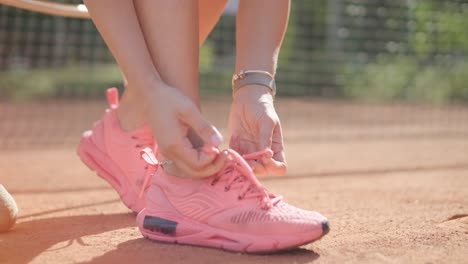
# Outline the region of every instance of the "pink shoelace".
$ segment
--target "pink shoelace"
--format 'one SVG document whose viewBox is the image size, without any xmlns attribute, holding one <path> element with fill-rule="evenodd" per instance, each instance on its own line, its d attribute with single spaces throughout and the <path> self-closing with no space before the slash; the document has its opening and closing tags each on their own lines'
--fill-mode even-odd
<svg viewBox="0 0 468 264">
<path fill-rule="evenodd" d="M 156 158 L 154 154 L 152 149 L 148 147 L 144 148 L 140 152 L 141 157 L 148 163 L 148 166 L 144 169 L 146 169 L 145 177 L 139 194 L 139 198 L 143 197 L 144 193 L 149 186 L 149 183 L 152 177 L 156 172 L 159 167 L 160 164 Z"/>
<path fill-rule="evenodd" d="M 262 209 L 268 209 L 282 200 L 282 196 L 275 196 L 267 191 L 258 180 L 246 160 L 257 160 L 263 157 L 272 157 L 273 153 L 271 150 L 266 150 L 252 153 L 242 156 L 235 151 L 230 149 L 226 150 L 230 162 L 226 163 L 224 167 L 213 179 L 211 183 L 213 186 L 219 182 L 225 181 L 225 190 L 228 191 L 232 189 L 240 189 L 238 197 L 239 200 L 246 198 L 256 198 L 260 199 L 262 205 Z"/>
<path fill-rule="evenodd" d="M 260 200 L 263 209 L 267 210 L 282 200 L 282 196 L 276 196 L 268 192 L 261 184 L 256 177 L 246 160 L 256 160 L 265 157 L 271 158 L 273 153 L 271 150 L 266 150 L 252 153 L 242 156 L 235 151 L 230 149 L 227 149 L 223 151 L 228 157 L 228 161 L 216 176 L 212 176 L 211 186 L 221 182 L 225 182 L 225 191 L 229 191 L 233 189 L 240 189 L 238 197 L 239 200 L 246 198 L 256 198 Z M 141 156 L 150 166 L 147 171 L 140 195 L 141 198 L 149 184 L 150 179 L 155 173 L 159 167 L 160 164 L 155 157 L 154 154 L 150 148 L 146 148 L 141 151 Z"/>
</svg>

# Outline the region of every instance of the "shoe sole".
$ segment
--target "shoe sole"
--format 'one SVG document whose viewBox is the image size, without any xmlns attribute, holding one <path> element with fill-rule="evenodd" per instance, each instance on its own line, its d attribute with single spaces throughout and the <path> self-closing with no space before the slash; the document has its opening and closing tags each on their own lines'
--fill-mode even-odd
<svg viewBox="0 0 468 264">
<path fill-rule="evenodd" d="M 298 247 L 318 240 L 328 233 L 328 221 L 326 229 L 320 230 L 320 235 L 312 234 L 300 234 L 275 236 L 273 235 L 266 235 L 262 236 L 256 235 L 240 234 L 214 228 L 208 225 L 184 219 L 181 221 L 175 221 L 155 216 L 157 214 L 148 213 L 147 209 L 143 209 L 137 216 L 137 223 L 140 231 L 144 237 L 153 241 L 167 243 L 216 248 L 228 251 L 258 254 L 270 254 L 290 250 Z M 177 235 L 176 230 L 180 230 L 185 235 Z"/>
<path fill-rule="evenodd" d="M 121 170 L 107 154 L 103 152 L 91 141 L 90 137 L 85 135 L 88 131 L 83 135 L 77 148 L 77 154 L 81 160 L 88 168 L 96 173 L 100 177 L 110 184 L 118 193 L 124 205 L 136 213 L 140 212 L 144 207 L 143 200 L 138 198 L 138 194 L 126 187 L 131 185 L 127 178 Z M 113 176 L 115 175 L 120 175 L 120 177 Z"/>
</svg>

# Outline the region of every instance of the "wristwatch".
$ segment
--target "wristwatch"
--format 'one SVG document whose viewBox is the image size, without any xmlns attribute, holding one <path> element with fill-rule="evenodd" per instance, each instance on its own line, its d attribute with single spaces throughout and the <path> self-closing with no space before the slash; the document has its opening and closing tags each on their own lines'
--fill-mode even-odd
<svg viewBox="0 0 468 264">
<path fill-rule="evenodd" d="M 242 70 L 238 73 L 233 75 L 232 80 L 232 86 L 233 94 L 239 89 L 247 85 L 253 85 L 251 84 L 261 85 L 267 87 L 271 90 L 272 95 L 275 96 L 276 94 L 276 86 L 274 76 L 270 73 L 266 71 L 256 70 Z"/>
</svg>

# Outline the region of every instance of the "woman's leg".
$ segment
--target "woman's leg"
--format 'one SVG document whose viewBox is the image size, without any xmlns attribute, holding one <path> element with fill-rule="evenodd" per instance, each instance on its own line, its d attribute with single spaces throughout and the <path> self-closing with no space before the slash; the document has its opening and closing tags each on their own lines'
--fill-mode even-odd
<svg viewBox="0 0 468 264">
<path fill-rule="evenodd" d="M 125 94 L 125 98 L 132 98 L 136 101 L 138 97 L 134 87 L 147 86 L 151 83 L 157 72 L 154 66 L 137 19 L 135 9 L 132 1 L 94 0 L 84 0 L 85 3 L 96 26 L 111 52 L 119 65 L 121 70 L 126 77 L 127 86 L 133 88 L 127 90 Z M 131 130 L 144 124 L 143 111 L 140 107 L 128 107 L 127 100 L 123 100 L 118 114 L 125 113 L 122 117 L 121 124 L 124 130 Z"/>
<path fill-rule="evenodd" d="M 134 2 L 136 11 L 144 37 L 154 65 L 158 70 L 162 80 L 171 86 L 176 87 L 193 101 L 198 103 L 198 44 L 199 40 L 198 15 L 198 0 L 192 0 L 188 1 L 184 0 L 139 0 Z"/>
<path fill-rule="evenodd" d="M 152 0 L 139 0 L 134 2 L 138 18 L 149 50 L 154 64 L 159 71 L 162 79 L 165 83 L 178 88 L 181 92 L 187 96 L 200 108 L 200 104 L 198 90 L 198 73 L 199 43 L 203 41 L 211 30 L 218 19 L 224 5 L 210 5 L 207 0 L 198 1 L 194 0 L 189 1 L 183 0 L 165 0 L 156 2 Z M 189 138 L 194 146 L 201 146 L 203 142 L 191 129 L 189 133 Z M 199 15 L 206 16 L 202 24 L 199 23 Z M 200 35 L 200 28 L 202 32 Z"/>
<path fill-rule="evenodd" d="M 201 46 L 204 42 L 217 23 L 227 3 L 227 0 L 199 0 L 198 6 L 199 18 L 199 45 Z"/>
<path fill-rule="evenodd" d="M 203 42 L 211 31 L 218 20 L 227 1 L 197 0 L 199 1 L 171 0 L 158 1 L 146 0 L 134 1 L 138 18 L 149 50 L 154 64 L 159 71 L 163 80 L 167 83 L 179 89 L 199 106 L 198 87 L 198 48 Z"/>
<path fill-rule="evenodd" d="M 198 3 L 199 30 L 198 35 L 199 46 L 201 46 L 218 21 L 222 13 L 227 2 L 227 0 L 219 0 L 215 1 L 209 0 L 199 0 Z M 122 73 L 125 89 L 121 101 L 121 105 L 119 113 L 119 117 L 124 129 L 129 130 L 134 129 L 140 126 L 144 123 L 143 114 L 139 108 L 133 106 L 138 103 L 137 97 L 131 92 L 135 89 L 129 85 L 124 73 Z M 187 93 L 192 94 L 193 98 L 198 106 L 199 106 L 198 92 L 198 88 L 192 86 L 193 90 Z M 151 17 L 148 19 L 139 20 L 149 23 L 146 27 L 150 33 L 147 35 L 151 35 L 151 24 L 152 22 Z M 152 46 L 155 42 L 147 42 L 148 46 Z M 156 58 L 152 58 L 152 60 L 156 60 Z M 156 47 L 152 48 L 156 50 Z"/>
<path fill-rule="evenodd" d="M 166 76 L 174 76 L 173 72 L 168 73 L 167 66 L 159 62 L 155 63 L 152 58 L 153 50 L 149 50 L 138 19 L 133 1 L 93 0 L 85 0 L 92 19 L 121 68 L 128 81 L 129 88 L 126 98 L 134 98 L 134 104 L 120 104 L 117 115 L 131 111 L 135 114 L 130 118 L 136 120 L 129 129 L 135 128 L 147 121 L 150 125 L 159 143 L 159 150 L 167 158 L 172 160 L 176 166 L 190 176 L 207 176 L 218 170 L 224 164 L 213 154 L 207 154 L 192 144 L 187 138 L 187 130 L 192 129 L 203 138 L 203 143 L 209 146 L 218 146 L 221 141 L 221 135 L 211 124 L 201 116 L 192 98 L 186 97 L 183 91 L 189 90 L 184 85 L 196 85 L 197 77 L 198 26 L 197 19 L 198 10 L 197 1 L 189 1 L 184 4 L 197 3 L 194 5 L 195 13 L 191 15 L 180 1 L 163 0 L 152 3 L 161 7 L 154 10 L 152 16 L 164 17 L 168 20 L 172 20 L 171 15 L 184 14 L 190 17 L 178 18 L 186 23 L 192 19 L 191 23 L 196 25 L 194 32 L 186 32 L 180 26 L 183 22 L 177 22 L 165 29 L 161 29 L 162 40 L 168 52 L 175 56 L 179 56 L 171 46 L 179 44 L 164 41 L 164 32 L 173 31 L 180 31 L 172 34 L 180 37 L 172 40 L 178 42 L 188 42 L 187 46 L 179 45 L 187 49 L 180 52 L 188 56 L 184 58 L 189 66 L 178 64 L 181 68 L 184 77 L 182 81 L 172 79 Z M 174 88 L 172 84 L 182 85 L 182 88 Z M 125 127 L 125 119 L 119 116 L 121 122 Z M 175 12 L 172 14 L 164 14 L 164 11 Z M 216 158 L 217 164 L 212 163 Z"/>
</svg>

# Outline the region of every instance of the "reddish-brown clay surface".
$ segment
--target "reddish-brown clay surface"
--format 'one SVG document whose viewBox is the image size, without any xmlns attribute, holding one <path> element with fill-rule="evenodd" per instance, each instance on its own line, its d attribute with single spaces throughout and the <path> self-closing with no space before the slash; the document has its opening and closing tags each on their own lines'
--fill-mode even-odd
<svg viewBox="0 0 468 264">
<path fill-rule="evenodd" d="M 20 208 L 19 218 L 14 230 L 0 235 L 0 263 L 242 263 L 466 263 L 468 256 L 468 158 L 467 113 L 465 109 L 433 109 L 422 107 L 399 107 L 361 106 L 330 102 L 284 99 L 277 103 L 283 121 L 289 166 L 288 176 L 261 180 L 273 192 L 283 194 L 290 203 L 300 207 L 318 211 L 330 218 L 331 232 L 321 240 L 292 251 L 265 256 L 238 254 L 212 249 L 187 246 L 153 243 L 141 237 L 135 225 L 135 216 L 119 202 L 117 194 L 103 181 L 81 164 L 73 149 L 80 132 L 101 114 L 102 103 L 24 106 L 4 105 L 0 133 L 4 140 L 0 156 L 0 181 L 15 197 Z M 205 113 L 224 131 L 228 99 L 206 101 Z"/>
</svg>

